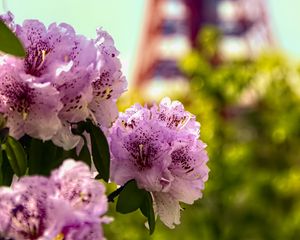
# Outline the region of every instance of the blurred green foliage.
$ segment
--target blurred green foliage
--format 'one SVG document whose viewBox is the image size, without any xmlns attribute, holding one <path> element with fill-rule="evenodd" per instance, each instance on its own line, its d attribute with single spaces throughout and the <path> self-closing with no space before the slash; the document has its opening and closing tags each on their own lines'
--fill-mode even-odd
<svg viewBox="0 0 300 240">
<path fill-rule="evenodd" d="M 199 34 L 198 45 L 181 63 L 182 68 L 190 80 L 190 92 L 179 100 L 183 102 L 188 110 L 196 115 L 201 124 L 201 137 L 208 146 L 210 174 L 204 193 L 204 197 L 192 206 L 187 205 L 181 216 L 182 224 L 171 231 L 159 223 L 153 236 L 149 237 L 142 225 L 143 218 L 137 214 L 122 216 L 116 216 L 115 222 L 105 228 L 108 239 L 135 239 L 236 240 L 300 240 L 300 84 L 300 69 L 283 56 L 273 52 L 265 53 L 254 59 L 242 59 L 223 62 L 218 50 L 218 43 L 220 36 L 215 29 L 208 27 Z"/>
<path fill-rule="evenodd" d="M 193 95 L 186 103 L 186 107 L 192 112 L 196 114 L 202 125 L 202 138 L 208 145 L 211 172 L 203 200 L 199 201 L 195 210 L 199 219 L 199 229 L 194 234 L 194 239 L 200 238 L 205 239 L 251 239 L 255 240 L 266 239 L 300 239 L 300 108 L 299 85 L 300 77 L 296 67 L 285 58 L 273 52 L 265 53 L 255 59 L 242 59 L 223 62 L 218 55 L 218 48 L 208 54 L 201 37 L 198 47 L 183 60 L 182 67 L 191 79 L 191 91 Z M 210 28 L 203 30 L 209 32 L 212 37 L 214 29 Z M 210 42 L 217 42 L 213 36 Z"/>
</svg>

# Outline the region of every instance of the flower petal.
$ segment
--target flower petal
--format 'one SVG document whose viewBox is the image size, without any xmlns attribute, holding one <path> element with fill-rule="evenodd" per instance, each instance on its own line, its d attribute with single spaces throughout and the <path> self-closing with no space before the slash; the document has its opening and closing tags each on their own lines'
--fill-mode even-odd
<svg viewBox="0 0 300 240">
<path fill-rule="evenodd" d="M 8 119 L 7 125 L 11 130 L 11 135 L 16 138 L 21 138 L 25 133 L 32 137 L 44 140 L 50 140 L 61 126 L 61 123 L 58 117 L 58 113 L 62 107 L 57 90 L 48 83 L 40 84 L 32 82 L 31 79 L 23 79 L 15 72 L 11 70 L 15 67 L 12 65 L 5 65 L 0 74 L 0 95 L 1 111 Z"/>
<path fill-rule="evenodd" d="M 93 179 L 92 178 L 90 170 L 87 165 L 86 165 L 81 162 L 76 162 L 73 160 L 66 160 L 61 167 L 57 170 L 53 171 L 51 177 L 56 184 L 59 188 L 59 193 L 62 198 L 70 202 L 73 208 L 79 210 L 83 210 L 87 212 L 92 216 L 99 216 L 103 214 L 107 211 L 107 199 L 106 199 L 104 186 L 99 182 Z"/>
<path fill-rule="evenodd" d="M 154 205 L 154 210 L 156 214 L 158 214 L 162 222 L 168 227 L 172 229 L 176 226 L 173 224 L 180 224 L 180 212 L 181 208 L 179 204 L 179 201 L 173 198 L 170 194 L 166 193 L 162 193 L 155 192 L 153 193 Z"/>
<path fill-rule="evenodd" d="M 74 149 L 72 148 L 76 147 L 82 137 L 75 135 L 71 132 L 71 125 L 68 123 L 64 122 L 63 121 L 62 126 L 52 138 L 53 139 L 51 139 L 54 144 L 67 150 Z"/>
</svg>

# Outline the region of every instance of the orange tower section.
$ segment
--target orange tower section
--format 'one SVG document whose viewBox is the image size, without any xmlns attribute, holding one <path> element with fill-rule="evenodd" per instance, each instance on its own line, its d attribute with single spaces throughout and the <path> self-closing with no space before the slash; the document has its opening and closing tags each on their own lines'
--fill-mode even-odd
<svg viewBox="0 0 300 240">
<path fill-rule="evenodd" d="M 272 33 L 269 22 L 269 16 L 267 10 L 267 0 L 221 0 L 217 6 L 218 18 L 218 25 L 223 33 L 223 40 L 221 44 L 221 50 L 223 50 L 223 54 L 229 56 L 234 56 L 235 54 L 250 57 L 256 56 L 261 50 L 274 46 L 273 41 Z"/>
<path fill-rule="evenodd" d="M 147 0 L 143 29 L 135 67 L 133 83 L 139 87 L 145 86 L 154 81 L 173 81 L 185 79 L 178 66 L 178 61 L 192 48 L 195 43 L 198 31 L 204 26 L 208 24 L 213 25 L 220 29 L 223 34 L 223 37 L 220 48 L 223 55 L 241 55 L 251 56 L 256 54 L 263 48 L 272 44 L 272 36 L 269 25 L 267 11 L 266 0 Z"/>
</svg>

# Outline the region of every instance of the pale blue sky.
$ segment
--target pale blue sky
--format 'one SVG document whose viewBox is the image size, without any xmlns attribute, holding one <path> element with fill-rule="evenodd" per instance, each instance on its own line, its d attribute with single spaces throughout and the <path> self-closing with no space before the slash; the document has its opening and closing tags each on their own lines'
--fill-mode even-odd
<svg viewBox="0 0 300 240">
<path fill-rule="evenodd" d="M 275 38 L 277 38 L 278 45 L 286 51 L 292 56 L 300 60 L 300 29 L 299 25 L 300 21 L 300 0 L 269 0 L 269 12 L 271 16 L 272 22 L 272 28 Z"/>
<path fill-rule="evenodd" d="M 111 34 L 115 40 L 115 44 L 120 52 L 123 66 L 123 70 L 127 77 L 132 69 L 140 30 L 140 24 L 142 20 L 144 4 L 148 0 L 50 0 L 8 0 L 4 2 L 8 11 L 9 9 L 15 16 L 16 22 L 21 23 L 25 19 L 38 19 L 48 25 L 53 22 L 65 22 L 71 24 L 79 34 L 83 34 L 91 38 L 95 37 L 95 29 L 101 26 Z"/>
<path fill-rule="evenodd" d="M 21 23 L 24 19 L 31 18 L 38 18 L 46 24 L 53 22 L 65 22 L 73 25 L 77 32 L 85 35 L 89 37 L 94 37 L 96 28 L 100 26 L 109 31 L 114 38 L 117 47 L 120 51 L 125 73 L 128 76 L 133 66 L 139 37 L 141 24 L 144 13 L 144 6 L 147 0 L 50 0 L 6 0 L 6 8 L 14 13 L 17 22 Z M 296 58 L 300 59 L 300 30 L 299 26 L 300 20 L 300 0 L 269 0 L 269 12 L 272 18 L 272 28 L 278 45 Z"/>
</svg>

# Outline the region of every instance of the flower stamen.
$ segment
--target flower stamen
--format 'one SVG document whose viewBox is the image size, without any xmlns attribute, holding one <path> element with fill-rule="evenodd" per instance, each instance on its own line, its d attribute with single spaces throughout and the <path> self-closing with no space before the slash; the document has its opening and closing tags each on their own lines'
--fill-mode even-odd
<svg viewBox="0 0 300 240">
<path fill-rule="evenodd" d="M 42 50 L 41 52 L 41 56 L 42 60 L 38 66 L 37 65 L 36 70 L 40 70 L 44 64 L 47 53 L 46 50 Z M 36 56 L 34 66 L 36 64 L 37 58 Z"/>
<path fill-rule="evenodd" d="M 145 163 L 144 158 L 143 149 L 144 145 L 143 144 L 139 144 L 139 153 L 140 161 L 141 159 L 142 163 Z"/>
<path fill-rule="evenodd" d="M 58 234 L 53 240 L 63 240 L 64 238 L 64 234 L 62 233 Z"/>
<path fill-rule="evenodd" d="M 184 128 L 187 124 L 191 118 L 191 115 L 186 116 L 188 117 L 185 116 L 181 121 L 179 125 L 180 126 L 179 129 L 180 130 Z"/>
</svg>

